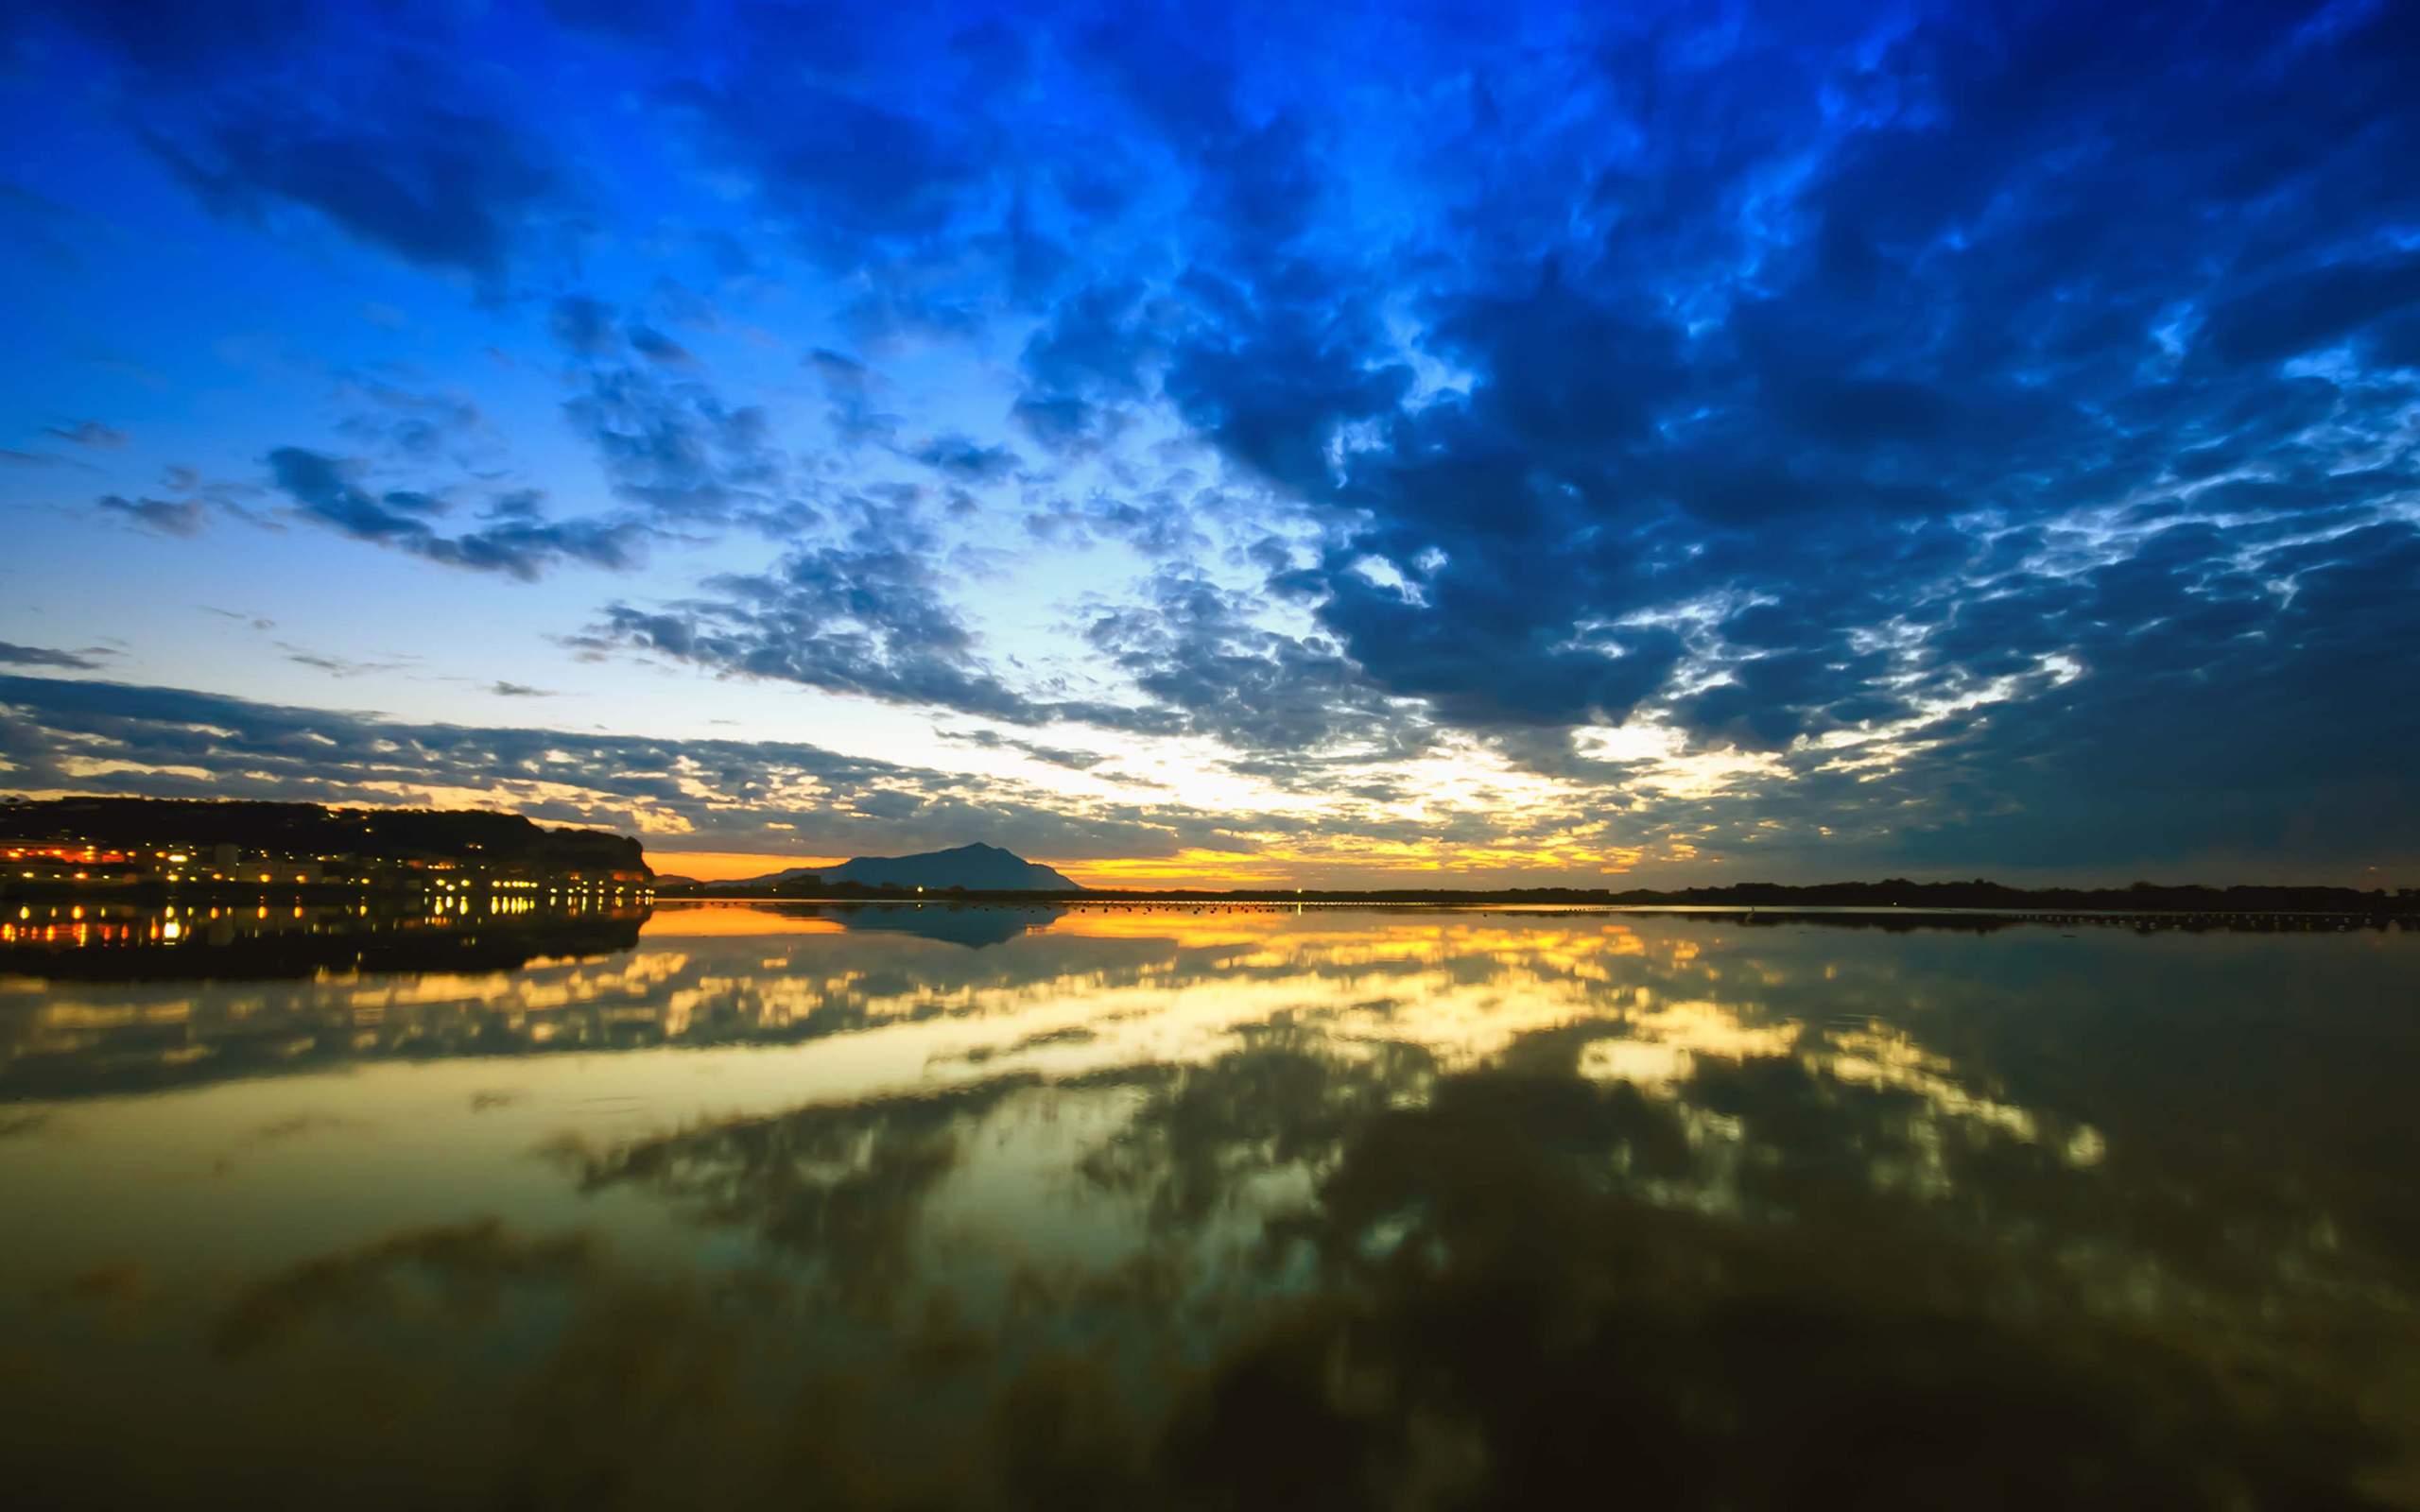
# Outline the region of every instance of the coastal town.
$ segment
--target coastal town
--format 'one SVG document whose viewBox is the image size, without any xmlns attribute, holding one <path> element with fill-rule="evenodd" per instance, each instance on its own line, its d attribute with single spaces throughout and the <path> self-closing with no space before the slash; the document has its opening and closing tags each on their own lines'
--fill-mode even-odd
<svg viewBox="0 0 2420 1512">
<path fill-rule="evenodd" d="M 68 799 L 0 805 L 0 895 L 189 896 L 273 891 L 322 898 L 367 894 L 561 902 L 642 899 L 651 894 L 654 880 L 637 842 L 602 832 L 544 829 L 519 816 L 480 813 L 338 810 L 317 805 L 124 799 Z"/>
</svg>

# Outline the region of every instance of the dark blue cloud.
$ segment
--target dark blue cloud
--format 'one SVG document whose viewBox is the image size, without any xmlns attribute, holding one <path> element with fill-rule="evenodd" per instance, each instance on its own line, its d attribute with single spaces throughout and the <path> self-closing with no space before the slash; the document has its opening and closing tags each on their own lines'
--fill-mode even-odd
<svg viewBox="0 0 2420 1512">
<path fill-rule="evenodd" d="M 1154 576 L 1143 606 L 1102 612 L 1086 627 L 1087 638 L 1132 679 L 1172 728 L 1208 736 L 1256 757 L 1282 754 L 1305 758 L 1315 768 L 1323 756 L 1340 753 L 1350 762 L 1362 763 L 1414 756 L 1427 746 L 1426 723 L 1390 706 L 1366 676 L 1323 637 L 1299 637 L 1267 629 L 1253 620 L 1254 600 L 1216 584 L 1196 571 L 1168 568 Z"/>
<path fill-rule="evenodd" d="M 173 501 L 146 497 L 131 499 L 112 494 L 100 497 L 95 503 L 103 510 L 119 515 L 152 532 L 174 537 L 190 537 L 199 533 L 205 523 L 203 507 L 199 501 L 191 499 Z"/>
<path fill-rule="evenodd" d="M 50 648 L 29 646 L 0 641 L 0 664 L 91 670 L 101 664 L 85 655 Z"/>
<path fill-rule="evenodd" d="M 963 215 L 994 200 L 1001 142 L 989 139 L 989 122 L 969 107 L 998 78 L 999 59 L 959 57 L 959 72 L 977 76 L 970 94 L 952 98 L 941 76 L 883 75 L 873 55 L 918 29 L 949 26 L 946 14 L 886 15 L 847 7 L 770 3 L 738 7 L 736 45 L 717 68 L 681 71 L 658 92 L 657 101 L 683 125 L 702 160 L 748 175 L 769 209 L 786 218 L 808 249 L 842 266 L 856 266 L 959 226 Z M 910 62 L 929 62 L 921 39 Z"/>
<path fill-rule="evenodd" d="M 685 0 L 542 0 L 548 16 L 568 28 L 620 40 L 657 40 L 672 31 L 695 8 Z"/>
<path fill-rule="evenodd" d="M 282 446 L 268 457 L 274 485 L 291 497 L 306 515 L 350 535 L 377 541 L 425 534 L 429 527 L 421 520 L 388 507 L 352 481 L 349 470 L 339 461 L 302 448 Z M 397 502 L 411 503 L 409 495 Z"/>
<path fill-rule="evenodd" d="M 2161 533 L 2132 559 L 2074 579 L 2016 581 L 2003 597 L 1959 612 L 1944 650 L 1981 662 L 1999 644 L 2056 645 L 2082 672 L 1949 735 L 1946 749 L 1895 780 L 1933 816 L 1910 848 L 1927 860 L 1953 850 L 2046 867 L 2189 857 L 2223 849 L 2278 863 L 2316 855 L 2411 853 L 2420 835 L 2408 793 L 2420 717 L 2408 649 L 2420 630 L 2420 528 L 2407 522 L 2378 524 L 2278 550 L 2245 572 L 2222 531 L 2190 524 Z M 1983 786 L 1964 803 L 1945 804 L 1932 785 L 1953 771 Z"/>
<path fill-rule="evenodd" d="M 356 118 L 299 117 L 287 111 L 248 107 L 214 120 L 194 138 L 155 137 L 153 146 L 207 206 L 219 214 L 257 219 L 281 201 L 317 211 L 341 231 L 425 268 L 457 270 L 493 280 L 505 274 L 536 212 L 555 186 L 555 173 L 515 129 L 498 119 L 415 105 L 372 125 Z"/>
<path fill-rule="evenodd" d="M 582 356 L 610 356 L 619 350 L 622 338 L 614 324 L 614 311 L 611 305 L 588 296 L 567 295 L 555 300 L 549 313 L 549 329 L 555 339 L 566 352 Z"/>
<path fill-rule="evenodd" d="M 548 323 L 557 343 L 574 362 L 578 391 L 562 408 L 573 430 L 594 449 L 616 494 L 651 522 L 706 527 L 744 522 L 769 532 L 789 531 L 813 517 L 811 508 L 786 491 L 786 459 L 773 442 L 769 413 L 761 405 L 731 405 L 702 378 L 696 358 L 650 328 L 636 325 L 625 334 L 612 306 L 581 295 L 555 300 Z"/>
<path fill-rule="evenodd" d="M 649 361 L 664 367 L 693 369 L 700 366 L 698 358 L 683 346 L 650 327 L 633 325 L 629 334 L 631 348 Z"/>
<path fill-rule="evenodd" d="M 2402 253 L 2330 262 L 2312 269 L 2283 274 L 2259 286 L 2232 296 L 2211 311 L 2204 333 L 2207 352 L 2216 362 L 2228 365 L 2262 362 L 2295 356 L 2352 335 L 2385 318 L 2420 305 L 2420 253 Z"/>
<path fill-rule="evenodd" d="M 596 631 L 597 647 L 623 644 L 725 671 L 896 702 L 934 704 L 1024 723 L 1047 717 L 977 660 L 973 636 L 944 598 L 926 538 L 913 521 L 869 504 L 862 523 L 839 542 L 794 549 L 766 574 L 724 576 L 709 584 L 714 596 L 656 609 L 614 605 Z"/>
<path fill-rule="evenodd" d="M 130 438 L 126 432 L 110 427 L 96 421 L 87 420 L 67 427 L 50 427 L 46 434 L 87 447 L 112 450 L 124 448 Z"/>
<path fill-rule="evenodd" d="M 957 481 L 975 483 L 995 482 L 1012 475 L 1020 461 L 1015 453 L 1007 447 L 982 445 L 961 435 L 947 435 L 931 439 L 912 452 L 914 459 Z"/>
<path fill-rule="evenodd" d="M 669 383 L 653 371 L 630 365 L 598 365 L 586 375 L 584 391 L 565 402 L 564 412 L 574 429 L 595 448 L 617 494 L 658 519 L 719 523 L 751 518 L 770 523 L 786 522 L 779 491 L 784 463 L 773 444 L 767 411 L 756 405 L 729 406 L 714 391 L 697 383 Z"/>
<path fill-rule="evenodd" d="M 1167 396 L 1236 466 L 1300 499 L 1356 511 L 1345 543 L 1309 581 L 1322 621 L 1373 677 L 1471 727 L 1620 713 L 1665 690 L 1675 643 L 1610 662 L 1576 649 L 1588 626 L 1703 596 L 1773 597 L 1792 613 L 1789 653 L 1749 661 L 1671 712 L 1714 736 L 1777 743 L 1821 721 L 1900 705 L 1859 637 L 1956 593 L 1987 549 L 1974 524 L 2001 529 L 2250 467 L 2274 490 L 2249 506 L 2268 514 L 2375 509 L 2413 486 L 2402 460 L 2346 486 L 2332 456 L 2348 434 L 2388 438 L 2411 387 L 2380 369 L 2369 387 L 2280 370 L 2279 361 L 2360 336 L 2411 303 L 2416 265 L 2380 233 L 2412 215 L 2415 191 L 2384 166 L 2420 142 L 2384 55 L 2409 55 L 2410 26 L 2381 10 L 2341 12 L 2332 30 L 2282 11 L 2223 16 L 2194 7 L 2119 26 L 2049 5 L 2004 12 L 1927 11 L 1898 33 L 1802 14 L 1742 28 L 1670 19 L 1601 40 L 1584 60 L 1596 94 L 1566 102 L 1615 145 L 1592 174 L 1567 152 L 1535 156 L 1510 116 L 1479 117 L 1457 149 L 1488 174 L 1457 183 L 1473 233 L 1401 263 L 1291 246 L 1302 229 L 1231 213 L 1188 284 L 1190 326 L 1164 374 Z M 1426 305 L 1425 350 L 1466 375 L 1458 392 L 1411 394 L 1398 336 L 1355 310 L 1387 289 Z M 1225 139 L 1241 107 L 1180 92 L 1159 113 L 1180 151 Z M 1039 404 L 1074 394 L 1067 360 L 1040 337 L 1027 358 Z M 2078 648 L 2039 626 L 1975 657 L 2038 658 Z M 1415 580 L 1412 595 L 1373 585 L 1354 565 L 1374 553 Z M 1098 328 L 1074 300 L 1056 318 L 1071 331 Z M 1114 338 L 1081 370 L 1118 373 Z M 2243 507 L 2181 497 L 2185 510 Z"/>
<path fill-rule="evenodd" d="M 112 89 L 122 97 L 138 140 L 213 214 L 261 224 L 288 208 L 312 212 L 347 235 L 418 266 L 497 283 L 536 241 L 543 222 L 577 219 L 570 186 L 543 131 L 513 114 L 508 99 L 482 91 L 458 63 L 470 18 L 441 7 L 328 8 L 288 0 L 245 0 L 205 7 L 151 4 L 139 0 L 78 1 L 29 7 L 24 24 L 81 40 L 122 71 Z"/>
<path fill-rule="evenodd" d="M 273 485 L 291 499 L 304 517 L 357 539 L 398 548 L 441 564 L 529 579 L 566 560 L 612 570 L 629 567 L 643 554 L 649 533 L 637 522 L 588 520 L 544 521 L 531 518 L 529 495 L 508 495 L 488 524 L 451 537 L 439 533 L 429 518 L 446 512 L 445 501 L 410 490 L 389 490 L 374 495 L 357 482 L 358 466 L 299 447 L 280 447 L 268 455 Z"/>
</svg>

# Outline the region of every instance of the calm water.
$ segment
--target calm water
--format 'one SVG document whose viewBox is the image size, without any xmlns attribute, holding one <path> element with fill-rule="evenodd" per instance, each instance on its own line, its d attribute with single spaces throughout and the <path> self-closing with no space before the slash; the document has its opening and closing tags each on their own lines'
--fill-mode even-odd
<svg viewBox="0 0 2420 1512">
<path fill-rule="evenodd" d="M 0 948 L 0 1497 L 14 1505 L 1144 1507 L 2420 1506 L 2420 936 L 2395 930 L 2244 935 L 2048 924 L 1948 930 L 1621 914 L 703 906 L 561 918 L 375 919 L 288 911 L 20 920 Z"/>
</svg>

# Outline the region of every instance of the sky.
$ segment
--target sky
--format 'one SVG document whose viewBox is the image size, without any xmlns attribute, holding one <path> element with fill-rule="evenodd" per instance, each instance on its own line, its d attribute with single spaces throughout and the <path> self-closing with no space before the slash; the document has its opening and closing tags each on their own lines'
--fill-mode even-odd
<svg viewBox="0 0 2420 1512">
<path fill-rule="evenodd" d="M 1882 876 L 2420 883 L 2420 6 L 2259 4 L 831 6 L 708 0 L 31 2 L 0 19 L 0 274 L 12 346 L 0 385 L 0 789 L 491 806 L 641 834 L 659 868 L 708 876 L 985 840 L 1099 885 L 1635 885 Z"/>
</svg>

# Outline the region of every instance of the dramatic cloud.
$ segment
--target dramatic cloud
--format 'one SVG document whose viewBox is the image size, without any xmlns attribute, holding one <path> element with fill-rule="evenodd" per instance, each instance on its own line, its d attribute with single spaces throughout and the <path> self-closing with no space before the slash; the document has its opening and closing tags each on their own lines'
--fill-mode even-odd
<svg viewBox="0 0 2420 1512">
<path fill-rule="evenodd" d="M 533 8 L 384 11 L 340 32 L 312 7 L 244 6 L 209 26 L 115 4 L 30 11 L 15 34 L 62 59 L 54 104 L 128 148 L 88 196 L 43 179 L 0 206 L 75 255 L 24 246 L 28 284 L 109 266 L 143 297 L 95 342 L 44 359 L 130 387 L 61 396 L 19 429 L 67 442 L 3 480 L 68 556 L 77 520 L 188 537 L 215 518 L 308 522 L 275 543 L 311 573 L 353 541 L 525 581 L 557 644 L 632 679 L 701 670 L 865 729 L 906 768 L 949 758 L 1052 773 L 1098 804 L 1106 782 L 1199 782 L 1255 818 L 1185 844 L 1353 847 L 1392 868 L 1470 852 L 1501 866 L 1806 869 L 2395 866 L 2420 859 L 2410 785 L 2420 584 L 2420 31 L 2408 6 L 2150 4 L 2117 19 L 2083 4 L 1360 10 L 1145 6 L 1082 14 L 916 0 L 904 9 L 562 0 Z M 130 275 L 117 221 L 140 238 L 182 223 L 220 237 L 214 275 L 252 299 L 326 299 L 287 345 L 212 326 Z M 156 396 L 227 392 L 235 460 L 194 470 L 203 454 Z M 74 506 L 39 490 L 69 461 L 104 474 Z M 936 812 L 923 792 L 871 799 L 903 833 Z"/>
</svg>

